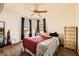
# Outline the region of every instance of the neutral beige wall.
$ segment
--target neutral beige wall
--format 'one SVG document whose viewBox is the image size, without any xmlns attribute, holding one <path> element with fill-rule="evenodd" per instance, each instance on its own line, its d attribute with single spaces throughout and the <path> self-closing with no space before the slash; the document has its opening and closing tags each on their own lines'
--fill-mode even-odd
<svg viewBox="0 0 79 59">
<path fill-rule="evenodd" d="M 8 12 L 4 11 L 0 16 L 0 20 L 3 21 L 5 21 L 5 35 L 6 35 L 8 30 L 12 31 L 11 32 L 11 38 L 12 44 L 16 42 L 19 42 L 20 38 L 20 24 L 21 26 L 19 19 L 20 21 L 20 17 L 15 14 L 12 14 Z"/>
<path fill-rule="evenodd" d="M 63 35 L 64 31 L 64 27 L 67 26 L 75 26 L 76 25 L 75 14 L 75 4 L 48 4 L 47 7 L 48 12 L 47 13 L 47 25 L 50 33 L 51 32 L 55 32 L 55 31 L 59 33 L 62 33 Z"/>
<path fill-rule="evenodd" d="M 1 21 L 5 21 L 5 37 L 6 35 L 8 30 L 12 31 L 11 32 L 11 43 L 13 44 L 20 41 L 20 35 L 21 27 L 20 29 L 21 21 L 20 22 L 21 17 L 20 19 L 21 16 L 15 12 L 13 12 L 13 11 L 9 9 L 9 5 L 10 6 L 12 7 L 12 5 L 10 4 L 5 4 L 4 8 L 1 14 L 0 15 L 0 19 Z M 16 9 L 17 8 L 15 8 L 15 9 Z M 13 8 L 14 8 L 14 7 L 13 7 Z"/>
</svg>

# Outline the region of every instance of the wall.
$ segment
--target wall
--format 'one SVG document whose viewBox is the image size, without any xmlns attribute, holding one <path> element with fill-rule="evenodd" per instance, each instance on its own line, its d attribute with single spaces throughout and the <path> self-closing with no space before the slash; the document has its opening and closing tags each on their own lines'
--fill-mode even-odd
<svg viewBox="0 0 79 59">
<path fill-rule="evenodd" d="M 62 33 L 63 35 L 64 31 L 64 27 L 67 26 L 75 26 L 76 25 L 75 14 L 75 4 L 51 4 L 47 5 L 47 11 L 48 9 L 47 16 L 47 23 L 49 31 L 50 32 L 55 32 L 55 31 L 61 34 Z M 51 28 L 51 29 L 50 30 L 50 28 Z"/>
<path fill-rule="evenodd" d="M 5 21 L 5 35 L 6 35 L 8 30 L 12 31 L 11 32 L 11 38 L 12 44 L 16 42 L 19 42 L 20 38 L 19 35 L 20 37 L 20 24 L 21 26 L 19 19 L 20 21 L 20 16 L 18 16 L 15 14 L 14 14 L 4 11 L 0 16 L 0 20 L 3 21 Z"/>
<path fill-rule="evenodd" d="M 13 44 L 20 41 L 21 38 L 20 38 L 21 24 L 21 20 L 20 22 L 21 16 L 14 11 L 12 10 L 11 9 L 15 7 L 16 11 L 18 9 L 16 9 L 18 4 L 5 4 L 4 8 L 1 14 L 0 15 L 0 21 L 5 21 L 5 37 L 6 35 L 8 30 L 12 31 L 11 32 L 11 43 Z M 11 5 L 16 5 L 16 7 L 14 6 Z M 18 7 L 19 7 L 19 6 L 18 5 Z"/>
</svg>

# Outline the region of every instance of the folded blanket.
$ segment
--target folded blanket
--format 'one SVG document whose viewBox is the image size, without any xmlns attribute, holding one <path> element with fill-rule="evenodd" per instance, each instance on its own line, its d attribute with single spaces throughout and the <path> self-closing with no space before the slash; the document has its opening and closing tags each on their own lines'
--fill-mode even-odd
<svg viewBox="0 0 79 59">
<path fill-rule="evenodd" d="M 32 52 L 32 53 L 36 54 L 37 45 L 40 41 L 41 42 L 45 40 L 42 36 L 37 36 L 33 37 L 28 37 L 23 40 L 23 44 L 24 48 L 26 48 Z"/>
</svg>

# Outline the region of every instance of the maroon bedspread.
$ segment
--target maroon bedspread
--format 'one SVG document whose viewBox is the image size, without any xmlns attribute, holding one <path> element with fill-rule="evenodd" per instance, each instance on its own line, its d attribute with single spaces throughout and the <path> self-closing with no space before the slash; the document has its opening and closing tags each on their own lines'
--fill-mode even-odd
<svg viewBox="0 0 79 59">
<path fill-rule="evenodd" d="M 23 44 L 24 48 L 26 48 L 32 52 L 32 53 L 36 54 L 36 50 L 37 46 L 38 43 L 45 40 L 42 36 L 36 36 L 34 37 L 27 37 L 27 38 L 23 40 Z"/>
</svg>

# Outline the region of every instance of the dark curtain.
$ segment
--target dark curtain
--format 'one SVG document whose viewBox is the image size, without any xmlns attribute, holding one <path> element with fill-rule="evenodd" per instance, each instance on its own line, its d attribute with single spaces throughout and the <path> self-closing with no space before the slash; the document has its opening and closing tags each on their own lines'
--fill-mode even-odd
<svg viewBox="0 0 79 59">
<path fill-rule="evenodd" d="M 23 17 L 21 17 L 21 40 L 25 39 L 24 38 L 24 22 L 25 18 Z"/>
<path fill-rule="evenodd" d="M 32 22 L 30 18 L 29 23 L 29 27 L 30 25 L 29 29 L 30 33 L 29 32 L 29 37 L 32 37 Z"/>
<path fill-rule="evenodd" d="M 47 32 L 46 29 L 46 19 L 44 17 L 43 22 L 44 26 L 43 24 L 44 28 L 43 26 L 44 32 Z"/>
<path fill-rule="evenodd" d="M 37 20 L 37 27 L 35 35 L 35 37 L 37 33 L 40 33 L 39 24 L 40 20 Z"/>
</svg>

